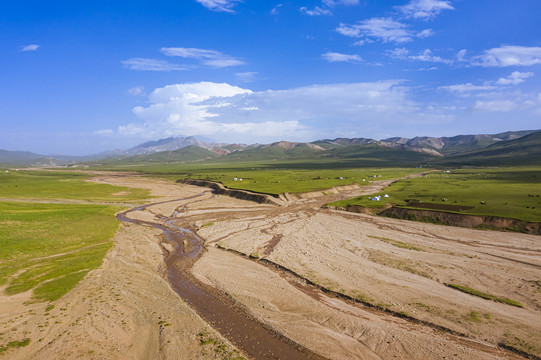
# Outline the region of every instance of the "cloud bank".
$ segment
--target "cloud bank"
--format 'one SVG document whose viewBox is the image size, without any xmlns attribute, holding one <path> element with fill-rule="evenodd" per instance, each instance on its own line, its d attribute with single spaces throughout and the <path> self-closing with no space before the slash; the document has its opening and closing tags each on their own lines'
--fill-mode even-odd
<svg viewBox="0 0 541 360">
<path fill-rule="evenodd" d="M 225 83 L 202 82 L 170 85 L 155 89 L 148 97 L 149 105 L 134 107 L 133 112 L 139 121 L 118 128 L 115 133 L 119 135 L 146 138 L 156 138 L 181 135 L 201 135 L 219 137 L 221 141 L 230 141 L 252 143 L 286 139 L 308 140 L 320 137 L 345 136 L 360 136 L 367 133 L 367 129 L 382 131 L 398 121 L 405 125 L 409 123 L 436 123 L 442 120 L 442 114 L 432 108 L 425 108 L 411 99 L 409 90 L 399 79 L 373 82 L 317 85 L 281 90 L 254 91 Z"/>
</svg>

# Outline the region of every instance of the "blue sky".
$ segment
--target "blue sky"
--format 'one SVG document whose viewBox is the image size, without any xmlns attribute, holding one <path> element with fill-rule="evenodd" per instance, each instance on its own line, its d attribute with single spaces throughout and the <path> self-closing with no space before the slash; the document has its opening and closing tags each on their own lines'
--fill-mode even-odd
<svg viewBox="0 0 541 360">
<path fill-rule="evenodd" d="M 443 136 L 541 128 L 541 0 L 416 0 L 384 1 L 368 0 L 260 1 L 252 0 L 100 1 L 17 1 L 0 1 L 0 149 L 27 150 L 41 153 L 86 154 L 117 148 L 126 148 L 144 141 L 171 136 L 196 135 L 219 142 L 264 143 L 280 140 L 301 141 L 340 137 Z"/>
</svg>

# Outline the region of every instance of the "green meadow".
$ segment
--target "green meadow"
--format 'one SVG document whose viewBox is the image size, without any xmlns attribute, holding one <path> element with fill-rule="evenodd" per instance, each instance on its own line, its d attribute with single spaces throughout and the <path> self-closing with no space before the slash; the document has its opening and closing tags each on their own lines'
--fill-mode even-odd
<svg viewBox="0 0 541 360">
<path fill-rule="evenodd" d="M 127 202 L 141 200 L 147 198 L 147 190 L 136 189 L 86 182 L 91 176 L 87 174 L 62 171 L 18 171 L 10 170 L 6 173 L 5 171 L 0 172 L 0 198 L 29 198 L 52 199 L 70 199 L 96 201 L 119 202 Z"/>
<path fill-rule="evenodd" d="M 70 290 L 91 270 L 100 266 L 103 258 L 112 245 L 111 239 L 119 225 L 114 215 L 119 208 L 99 205 L 43 204 L 7 202 L 0 204 L 0 285 L 6 285 L 5 294 L 12 295 L 33 289 L 34 298 L 52 301 L 59 298 Z"/>
<path fill-rule="evenodd" d="M 0 203 L 0 286 L 5 287 L 4 294 L 11 295 L 32 290 L 32 298 L 36 301 L 52 301 L 61 297 L 71 290 L 90 271 L 100 266 L 107 251 L 113 246 L 112 239 L 119 224 L 114 215 L 122 208 L 115 206 L 88 204 L 76 204 L 17 202 L 18 198 L 38 198 L 42 201 L 55 199 L 119 202 L 127 202 L 140 201 L 148 195 L 146 190 L 134 189 L 84 182 L 90 176 L 76 173 L 20 171 L 0 174 L 0 197 L 11 199 Z"/>
<path fill-rule="evenodd" d="M 233 189 L 240 189 L 273 194 L 278 194 L 286 192 L 303 192 L 330 189 L 335 186 L 357 183 L 362 186 L 372 180 L 382 180 L 402 177 L 424 171 L 423 169 L 394 167 L 358 167 L 348 162 L 323 160 L 312 161 L 278 161 L 274 162 L 264 161 L 236 162 L 212 162 L 181 164 L 161 164 L 130 166 L 122 166 L 121 169 L 136 171 L 152 176 L 164 177 L 171 180 L 186 179 L 202 179 L 222 182 L 226 186 Z M 102 167 L 101 169 L 113 169 L 106 167 Z M 234 181 L 235 178 L 243 180 Z"/>
<path fill-rule="evenodd" d="M 388 203 L 410 208 L 426 209 L 477 215 L 484 215 L 497 216 L 535 222 L 541 222 L 541 168 L 512 168 L 466 169 L 450 170 L 450 174 L 442 170 L 428 174 L 426 176 L 403 180 L 396 182 L 377 195 L 382 196 L 380 201 L 373 201 L 368 198 L 375 196 L 362 196 L 351 199 L 334 202 L 328 205 L 344 207 L 357 205 L 373 208 L 382 208 Z M 385 194 L 389 194 L 389 198 L 383 198 Z"/>
<path fill-rule="evenodd" d="M 188 178 L 205 179 L 222 182 L 226 186 L 233 189 L 240 189 L 273 194 L 278 194 L 286 192 L 294 193 L 329 189 L 335 186 L 348 185 L 355 183 L 362 185 L 374 180 L 382 180 L 400 177 L 420 172 L 420 169 L 386 168 L 364 168 L 362 169 L 304 169 L 294 170 L 286 169 L 230 170 L 199 172 L 193 172 L 189 174 L 182 174 L 176 178 Z"/>
</svg>

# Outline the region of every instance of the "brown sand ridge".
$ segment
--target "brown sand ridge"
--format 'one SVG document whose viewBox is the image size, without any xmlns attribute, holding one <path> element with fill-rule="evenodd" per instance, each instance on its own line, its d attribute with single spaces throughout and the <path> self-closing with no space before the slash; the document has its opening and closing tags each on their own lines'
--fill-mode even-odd
<svg viewBox="0 0 541 360">
<path fill-rule="evenodd" d="M 223 196 L 207 194 L 197 199 L 156 205 L 129 215 L 144 221 L 157 222 L 179 210 L 177 226 L 194 229 L 204 239 L 207 249 L 192 269 L 195 277 L 224 294 L 260 322 L 316 353 L 330 359 L 473 359 L 505 359 L 520 358 L 517 354 L 497 347 L 500 342 L 535 355 L 541 355 L 541 245 L 538 236 L 466 229 L 320 209 L 321 205 L 337 198 L 378 191 L 387 182 L 374 182 L 368 187 L 325 196 L 291 196 L 287 206 L 264 204 Z M 24 305 L 25 296 L 0 298 L 0 343 L 25 337 L 33 339 L 28 347 L 8 351 L 3 356 L 16 359 L 81 358 L 141 359 L 160 358 L 198 359 L 215 358 L 215 353 L 200 344 L 197 334 L 204 331 L 220 338 L 194 311 L 173 292 L 166 280 L 159 231 L 139 225 L 123 225 L 114 239 L 116 246 L 107 256 L 102 267 L 90 273 L 73 291 L 57 302 L 49 315 L 44 315 L 45 304 Z M 149 188 L 160 201 L 184 198 L 200 193 L 202 188 L 175 184 L 128 175 L 114 176 L 103 174 L 96 181 L 118 185 Z M 444 283 L 466 285 L 474 289 L 521 302 L 523 308 L 487 300 L 446 287 Z M 341 299 L 320 289 L 330 290 L 378 307 Z M 263 257 L 275 267 L 256 260 Z"/>
</svg>

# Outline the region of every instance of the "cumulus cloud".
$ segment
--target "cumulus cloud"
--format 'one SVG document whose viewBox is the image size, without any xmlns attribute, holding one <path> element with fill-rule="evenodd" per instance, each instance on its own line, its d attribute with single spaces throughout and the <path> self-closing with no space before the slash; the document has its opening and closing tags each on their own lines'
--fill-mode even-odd
<svg viewBox="0 0 541 360">
<path fill-rule="evenodd" d="M 358 63 L 363 61 L 363 60 L 359 55 L 355 54 L 349 55 L 350 54 L 345 54 L 334 52 L 329 52 L 322 54 L 322 58 L 329 62 L 343 62 Z"/>
<path fill-rule="evenodd" d="M 408 18 L 429 19 L 436 17 L 442 10 L 454 10 L 454 8 L 449 1 L 437 0 L 412 0 L 411 2 L 403 6 L 396 7 Z"/>
<path fill-rule="evenodd" d="M 126 68 L 133 70 L 146 71 L 175 71 L 188 70 L 188 68 L 184 66 L 170 63 L 166 61 L 153 59 L 141 58 L 134 58 L 130 59 L 121 61 L 122 65 Z"/>
<path fill-rule="evenodd" d="M 510 100 L 499 100 L 483 101 L 479 100 L 474 103 L 472 110 L 476 111 L 485 112 L 508 112 L 513 110 L 517 108 L 517 104 Z"/>
<path fill-rule="evenodd" d="M 241 0 L 195 0 L 199 3 L 210 10 L 218 12 L 225 12 L 234 13 L 233 7 L 239 2 L 241 2 Z"/>
<path fill-rule="evenodd" d="M 30 45 L 21 46 L 19 49 L 20 52 L 33 51 L 37 51 L 40 46 L 41 45 L 33 44 L 28 44 Z"/>
<path fill-rule="evenodd" d="M 476 56 L 472 58 L 472 65 L 476 66 L 489 67 L 525 66 L 529 66 L 541 63 L 541 47 L 510 46 L 502 46 L 498 48 L 494 48 L 484 51 L 483 55 Z"/>
<path fill-rule="evenodd" d="M 208 66 L 220 68 L 225 67 L 237 66 L 245 64 L 243 61 L 234 58 L 219 51 L 203 49 L 194 48 L 172 47 L 166 47 L 159 49 L 163 54 L 167 56 L 180 57 L 184 58 L 197 59 L 203 64 Z"/>
<path fill-rule="evenodd" d="M 377 17 L 365 20 L 353 25 L 341 24 L 336 30 L 341 34 L 348 37 L 374 39 L 382 41 L 384 43 L 390 42 L 403 43 L 411 41 L 415 38 L 424 38 L 433 35 L 433 31 L 430 29 L 425 29 L 419 32 L 411 30 L 408 25 L 395 20 L 391 18 Z"/>
<path fill-rule="evenodd" d="M 442 115 L 435 112 L 422 113 L 419 105 L 410 99 L 408 88 L 402 85 L 402 81 L 381 81 L 364 83 L 316 85 L 283 90 L 254 91 L 224 83 L 214 83 L 206 82 L 170 85 L 154 90 L 149 96 L 149 105 L 134 107 L 133 112 L 141 122 L 119 127 L 118 133 L 123 135 L 153 138 L 183 134 L 196 134 L 210 136 L 219 136 L 226 141 L 257 142 L 287 138 L 309 139 L 345 128 L 362 133 L 366 127 L 384 127 L 397 121 L 405 124 L 415 121 L 439 121 Z"/>
<path fill-rule="evenodd" d="M 506 78 L 501 78 L 496 81 L 496 84 L 501 85 L 515 85 L 519 84 L 523 82 L 527 79 L 534 76 L 535 74 L 531 72 L 523 72 L 515 71 L 512 73 Z"/>
</svg>

